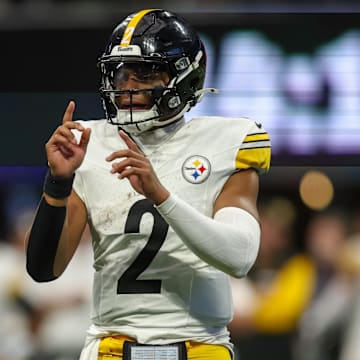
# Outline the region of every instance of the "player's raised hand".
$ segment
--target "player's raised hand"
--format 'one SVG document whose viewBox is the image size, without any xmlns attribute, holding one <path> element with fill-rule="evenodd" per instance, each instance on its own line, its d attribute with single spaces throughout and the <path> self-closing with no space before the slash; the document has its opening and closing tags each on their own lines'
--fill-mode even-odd
<svg viewBox="0 0 360 360">
<path fill-rule="evenodd" d="M 160 182 L 152 166 L 150 161 L 143 153 L 136 144 L 122 129 L 119 133 L 121 137 L 127 145 L 128 149 L 115 152 L 110 155 L 105 159 L 108 161 L 112 161 L 116 159 L 123 159 L 118 162 L 113 162 L 111 172 L 114 173 L 118 173 L 120 179 L 125 178 L 129 180 L 132 187 L 139 193 L 145 196 L 156 204 L 159 204 L 165 200 L 169 195 L 169 193 Z"/>
<path fill-rule="evenodd" d="M 75 107 L 75 101 L 70 101 L 64 114 L 62 124 L 54 132 L 46 144 L 45 148 L 50 169 L 53 176 L 70 177 L 81 164 L 84 158 L 90 137 L 90 133 L 91 129 L 85 128 L 79 123 L 73 121 L 73 115 Z M 77 142 L 75 136 L 72 131 L 75 129 L 82 133 L 79 143 Z"/>
</svg>

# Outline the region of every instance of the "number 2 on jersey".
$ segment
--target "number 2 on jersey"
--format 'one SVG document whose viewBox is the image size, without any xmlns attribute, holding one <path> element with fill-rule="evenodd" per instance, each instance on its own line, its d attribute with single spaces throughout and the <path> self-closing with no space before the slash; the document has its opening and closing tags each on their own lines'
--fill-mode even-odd
<svg viewBox="0 0 360 360">
<path fill-rule="evenodd" d="M 129 294 L 152 293 L 160 293 L 161 289 L 161 280 L 157 279 L 147 280 L 139 280 L 138 278 L 148 267 L 158 252 L 165 240 L 168 230 L 168 225 L 154 207 L 152 203 L 147 198 L 136 202 L 130 209 L 125 225 L 125 233 L 138 233 L 140 229 L 140 223 L 142 218 L 145 213 L 151 213 L 154 219 L 152 231 L 146 244 L 130 266 L 118 280 L 117 289 L 117 294 Z"/>
</svg>

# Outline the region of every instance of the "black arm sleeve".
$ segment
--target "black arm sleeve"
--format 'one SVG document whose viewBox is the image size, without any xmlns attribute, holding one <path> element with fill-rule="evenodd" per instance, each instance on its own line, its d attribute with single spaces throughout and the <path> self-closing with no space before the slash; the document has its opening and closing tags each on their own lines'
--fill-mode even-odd
<svg viewBox="0 0 360 360">
<path fill-rule="evenodd" d="M 29 275 L 37 282 L 45 282 L 53 280 L 57 278 L 54 274 L 53 271 L 54 262 L 66 214 L 66 207 L 55 207 L 48 204 L 44 198 L 42 198 L 39 205 L 29 236 L 26 254 L 26 268 Z"/>
</svg>

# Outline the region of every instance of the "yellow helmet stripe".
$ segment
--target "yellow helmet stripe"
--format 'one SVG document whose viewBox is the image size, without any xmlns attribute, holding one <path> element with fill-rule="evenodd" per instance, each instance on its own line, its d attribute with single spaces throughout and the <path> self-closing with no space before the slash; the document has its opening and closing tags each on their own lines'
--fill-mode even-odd
<svg viewBox="0 0 360 360">
<path fill-rule="evenodd" d="M 136 27 L 141 19 L 148 13 L 156 9 L 146 9 L 140 11 L 134 15 L 134 16 L 129 22 L 124 32 L 120 45 L 121 47 L 125 47 L 129 46 L 134 32 Z"/>
</svg>

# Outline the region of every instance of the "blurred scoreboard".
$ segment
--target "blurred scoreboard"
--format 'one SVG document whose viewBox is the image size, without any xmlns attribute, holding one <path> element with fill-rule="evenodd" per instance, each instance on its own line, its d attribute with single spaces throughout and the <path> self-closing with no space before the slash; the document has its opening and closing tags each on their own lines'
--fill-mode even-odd
<svg viewBox="0 0 360 360">
<path fill-rule="evenodd" d="M 200 22 L 197 27 L 206 46 L 208 59 L 208 71 L 205 86 L 218 88 L 221 93 L 206 95 L 201 103 L 187 114 L 187 118 L 205 115 L 240 117 L 249 117 L 261 122 L 271 135 L 274 159 L 280 163 L 284 159 L 306 159 L 304 163 L 325 160 L 328 165 L 347 164 L 357 164 L 360 152 L 360 14 L 284 14 L 268 13 L 264 14 L 219 14 L 220 19 L 211 26 Z M 2 65 L 0 71 L 0 112 L 2 120 L 0 164 L 38 165 L 44 164 L 44 144 L 51 133 L 61 121 L 62 114 L 69 100 L 74 99 L 77 103 L 76 118 L 88 119 L 101 118 L 103 113 L 97 90 L 99 79 L 96 63 L 111 31 L 111 25 L 108 29 L 62 29 L 1 31 L 0 36 L 2 47 Z"/>
</svg>

